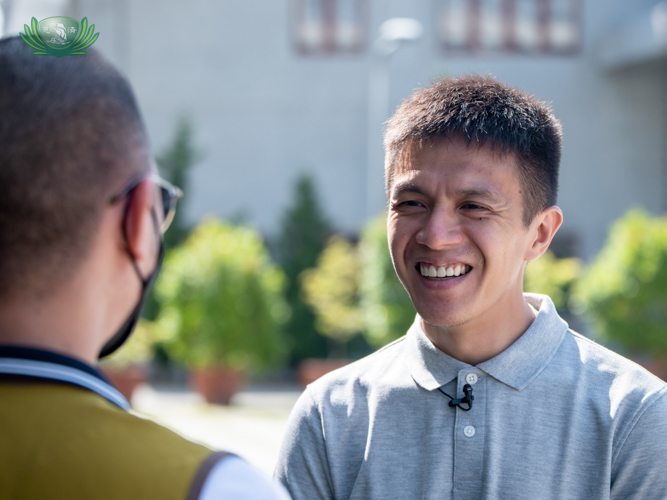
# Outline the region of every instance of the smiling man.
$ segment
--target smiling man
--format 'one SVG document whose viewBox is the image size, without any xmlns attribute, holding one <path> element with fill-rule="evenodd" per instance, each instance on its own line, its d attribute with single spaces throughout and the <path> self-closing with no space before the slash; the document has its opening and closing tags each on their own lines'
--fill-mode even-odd
<svg viewBox="0 0 667 500">
<path fill-rule="evenodd" d="M 522 293 L 524 267 L 546 250 L 564 218 L 556 203 L 562 128 L 549 109 L 535 99 L 488 78 L 469 76 L 439 81 L 433 87 L 417 91 L 395 113 L 385 133 L 388 236 L 394 266 L 418 313 L 407 335 L 370 356 L 326 376 L 308 387 L 293 410 L 276 473 L 295 499 L 667 499 L 667 386 L 647 371 L 570 330 L 547 296 Z"/>
</svg>

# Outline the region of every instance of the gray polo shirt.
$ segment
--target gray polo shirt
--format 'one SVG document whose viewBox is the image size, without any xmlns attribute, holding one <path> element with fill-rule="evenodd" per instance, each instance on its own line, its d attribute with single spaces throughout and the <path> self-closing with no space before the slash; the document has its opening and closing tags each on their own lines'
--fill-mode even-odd
<svg viewBox="0 0 667 500">
<path fill-rule="evenodd" d="M 533 324 L 516 342 L 499 355 L 475 367 L 459 361 L 438 350 L 423 333 L 419 316 L 406 336 L 361 360 L 331 373 L 310 385 L 299 399 L 291 416 L 275 474 L 296 500 L 335 499 L 527 499 L 625 499 L 667 500 L 667 400 L 665 383 L 632 362 L 569 330 L 548 297 L 526 294 L 529 301 L 539 312 Z M 453 397 L 462 397 L 465 383 L 473 386 L 474 403 L 470 412 L 448 406 L 449 399 L 437 390 L 439 386 Z"/>
</svg>

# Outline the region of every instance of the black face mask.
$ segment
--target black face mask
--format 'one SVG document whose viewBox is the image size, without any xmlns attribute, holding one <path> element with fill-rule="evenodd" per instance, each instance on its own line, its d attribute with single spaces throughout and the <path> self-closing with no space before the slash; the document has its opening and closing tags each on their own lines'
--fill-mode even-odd
<svg viewBox="0 0 667 500">
<path fill-rule="evenodd" d="M 133 260 L 135 270 L 142 284 L 141 296 L 135 308 L 125 322 L 112 338 L 104 345 L 98 356 L 100 359 L 109 355 L 116 351 L 129 337 L 139 321 L 142 311 L 144 305 L 149 292 L 159 272 L 164 256 L 164 247 L 161 240 L 157 262 L 153 271 L 145 280 L 141 275 Z"/>
</svg>

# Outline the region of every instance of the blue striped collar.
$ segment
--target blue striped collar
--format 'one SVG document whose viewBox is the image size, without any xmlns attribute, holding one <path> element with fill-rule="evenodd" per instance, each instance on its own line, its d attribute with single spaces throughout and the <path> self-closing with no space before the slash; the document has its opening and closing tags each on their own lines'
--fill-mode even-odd
<svg viewBox="0 0 667 500">
<path fill-rule="evenodd" d="M 68 383 L 79 386 L 92 391 L 125 410 L 130 410 L 130 405 L 117 389 L 112 386 L 102 374 L 85 363 L 69 357 L 49 351 L 32 348 L 0 345 L 0 374 L 38 378 Z"/>
</svg>

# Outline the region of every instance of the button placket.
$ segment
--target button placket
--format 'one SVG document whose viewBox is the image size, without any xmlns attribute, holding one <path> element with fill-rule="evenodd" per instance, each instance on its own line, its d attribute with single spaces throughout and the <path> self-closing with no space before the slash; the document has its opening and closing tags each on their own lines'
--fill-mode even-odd
<svg viewBox="0 0 667 500">
<path fill-rule="evenodd" d="M 459 372 L 457 384 L 457 398 L 463 393 L 463 386 L 469 384 L 473 389 L 474 402 L 469 412 L 460 408 L 456 408 L 456 416 L 454 438 L 454 490 L 460 493 L 453 498 L 469 499 L 480 498 L 483 472 L 484 456 L 486 399 L 487 377 L 473 373 L 474 368 L 467 368 Z M 469 376 L 474 374 L 474 378 Z"/>
</svg>

